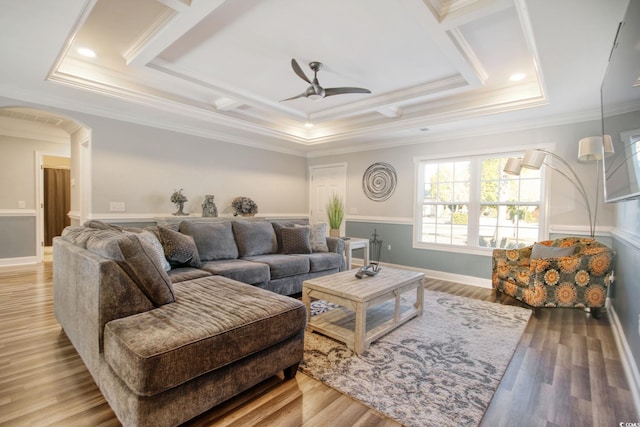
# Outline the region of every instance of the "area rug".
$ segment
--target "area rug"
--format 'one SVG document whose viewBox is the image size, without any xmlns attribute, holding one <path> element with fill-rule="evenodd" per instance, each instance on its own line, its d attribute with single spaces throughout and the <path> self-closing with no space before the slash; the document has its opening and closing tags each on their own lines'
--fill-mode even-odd
<svg viewBox="0 0 640 427">
<path fill-rule="evenodd" d="M 528 309 L 472 299 L 434 291 L 425 291 L 424 314 L 375 341 L 363 355 L 357 356 L 343 344 L 317 333 L 306 333 L 304 359 L 300 368 L 302 372 L 357 400 L 406 426 L 471 426 L 479 424 L 515 350 L 531 314 Z M 311 313 L 315 315 L 337 307 L 324 301 L 313 301 Z"/>
</svg>

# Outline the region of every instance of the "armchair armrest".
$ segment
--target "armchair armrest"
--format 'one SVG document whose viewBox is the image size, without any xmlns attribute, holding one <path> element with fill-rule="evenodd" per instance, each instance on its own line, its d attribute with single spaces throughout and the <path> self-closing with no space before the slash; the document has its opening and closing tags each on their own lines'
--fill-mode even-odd
<svg viewBox="0 0 640 427">
<path fill-rule="evenodd" d="M 519 267 L 527 267 L 529 266 L 532 247 L 528 246 L 520 249 L 494 249 L 492 255 L 492 267 L 494 272 L 501 278 L 508 279 L 510 271 Z"/>
</svg>

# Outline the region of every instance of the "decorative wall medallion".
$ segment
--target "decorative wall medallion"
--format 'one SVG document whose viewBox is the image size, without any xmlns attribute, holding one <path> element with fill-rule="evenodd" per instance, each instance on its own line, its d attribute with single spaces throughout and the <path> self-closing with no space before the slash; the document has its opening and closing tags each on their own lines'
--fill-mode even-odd
<svg viewBox="0 0 640 427">
<path fill-rule="evenodd" d="M 373 164 L 364 172 L 362 185 L 365 195 L 370 199 L 376 201 L 385 201 L 392 195 L 395 190 L 397 182 L 397 177 L 395 169 L 388 163 L 379 162 Z"/>
</svg>

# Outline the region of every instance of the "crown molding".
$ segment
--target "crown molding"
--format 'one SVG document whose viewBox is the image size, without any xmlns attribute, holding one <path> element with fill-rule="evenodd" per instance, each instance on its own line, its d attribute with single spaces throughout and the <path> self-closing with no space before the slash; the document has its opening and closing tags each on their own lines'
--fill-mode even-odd
<svg viewBox="0 0 640 427">
<path fill-rule="evenodd" d="M 161 29 L 170 22 L 177 15 L 178 11 L 172 7 L 163 2 L 163 4 L 168 8 L 156 19 L 154 23 L 147 27 L 143 33 L 121 54 L 125 60 L 127 65 L 131 64 L 144 50 L 145 48 Z M 178 1 L 173 3 L 182 3 Z"/>
<path fill-rule="evenodd" d="M 307 154 L 307 158 L 315 158 L 336 155 L 342 155 L 379 149 L 385 149 L 397 147 L 461 139 L 512 132 L 572 124 L 600 119 L 600 112 L 595 110 L 579 113 L 559 114 L 518 121 L 508 121 L 503 124 L 474 126 L 468 129 L 446 132 L 438 134 L 422 134 L 404 137 L 392 137 L 376 142 L 370 141 L 343 147 L 312 151 Z"/>
<path fill-rule="evenodd" d="M 424 102 L 424 98 L 436 96 L 460 88 L 469 87 L 469 83 L 460 75 L 454 75 L 439 80 L 418 85 L 379 96 L 373 97 L 314 113 L 309 115 L 310 120 L 315 121 L 322 121 L 342 118 L 368 111 L 375 110 L 419 98 Z"/>
</svg>

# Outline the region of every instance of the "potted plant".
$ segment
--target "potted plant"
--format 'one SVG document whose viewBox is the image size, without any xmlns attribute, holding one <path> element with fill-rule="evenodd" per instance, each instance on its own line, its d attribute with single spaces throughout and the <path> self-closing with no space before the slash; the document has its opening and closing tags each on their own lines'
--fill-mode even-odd
<svg viewBox="0 0 640 427">
<path fill-rule="evenodd" d="M 338 195 L 334 194 L 330 200 L 327 206 L 327 212 L 330 228 L 330 237 L 340 237 L 340 227 L 344 217 L 344 207 L 343 203 L 341 199 Z"/>
</svg>

